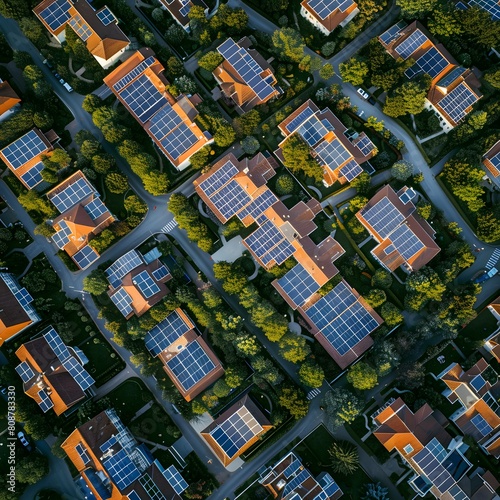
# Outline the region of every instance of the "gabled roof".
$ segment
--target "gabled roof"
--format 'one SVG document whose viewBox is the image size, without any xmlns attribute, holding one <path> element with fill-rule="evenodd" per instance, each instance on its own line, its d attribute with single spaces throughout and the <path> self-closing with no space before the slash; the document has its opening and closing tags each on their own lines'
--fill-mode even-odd
<svg viewBox="0 0 500 500">
<path fill-rule="evenodd" d="M 0 78 L 0 115 L 2 115 L 8 111 L 17 104 L 21 102 L 21 98 L 15 92 L 7 81 L 2 81 Z"/>
<path fill-rule="evenodd" d="M 165 7 L 179 25 L 181 25 L 186 31 L 190 31 L 190 26 L 189 28 L 190 21 L 188 16 L 192 6 L 195 5 L 200 6 L 204 8 L 204 10 L 208 10 L 207 6 L 203 0 L 159 0 L 162 6 Z"/>
<path fill-rule="evenodd" d="M 500 139 L 484 154 L 482 163 L 488 174 L 492 179 L 495 183 L 500 184 Z"/>
<path fill-rule="evenodd" d="M 352 14 L 357 10 L 357 3 L 353 0 L 302 0 L 301 6 L 330 32 L 331 32 Z"/>
</svg>

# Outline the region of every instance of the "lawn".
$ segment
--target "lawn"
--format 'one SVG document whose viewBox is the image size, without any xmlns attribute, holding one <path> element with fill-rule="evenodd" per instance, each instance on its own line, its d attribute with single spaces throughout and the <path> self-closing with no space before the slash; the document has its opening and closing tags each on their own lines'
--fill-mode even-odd
<svg viewBox="0 0 500 500">
<path fill-rule="evenodd" d="M 489 337 L 494 332 L 498 329 L 497 319 L 490 313 L 488 309 L 484 309 L 481 313 L 464 328 L 460 332 L 455 342 L 465 355 L 468 356 L 474 352 L 478 348 L 478 343 Z"/>
<path fill-rule="evenodd" d="M 9 272 L 17 276 L 23 273 L 27 266 L 28 266 L 29 262 L 26 256 L 21 252 L 16 251 L 5 257 L 2 256 L 1 259 L 4 264 L 8 269 L 8 273 Z"/>
<path fill-rule="evenodd" d="M 460 362 L 464 360 L 462 358 L 453 346 L 450 344 L 444 348 L 444 350 L 439 353 L 434 357 L 427 361 L 424 366 L 427 373 L 432 373 L 436 376 L 440 374 L 444 369 L 454 362 Z M 444 362 L 439 363 L 438 359 L 440 356 L 444 356 Z"/>
<path fill-rule="evenodd" d="M 155 402 L 147 411 L 132 421 L 130 426 L 133 434 L 140 438 L 167 446 L 172 446 L 175 442 L 182 434 L 165 411 Z"/>
<path fill-rule="evenodd" d="M 152 394 L 141 380 L 137 378 L 130 378 L 111 391 L 106 396 L 110 401 L 110 406 L 115 408 L 119 413 L 124 425 L 128 425 L 137 412 L 141 408 L 152 399 Z"/>
</svg>

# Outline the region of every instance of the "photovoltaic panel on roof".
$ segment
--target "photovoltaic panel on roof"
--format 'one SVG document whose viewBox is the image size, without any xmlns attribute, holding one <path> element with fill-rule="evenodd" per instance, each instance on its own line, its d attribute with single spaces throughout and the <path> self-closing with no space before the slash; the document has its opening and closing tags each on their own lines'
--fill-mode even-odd
<svg viewBox="0 0 500 500">
<path fill-rule="evenodd" d="M 120 284 L 122 279 L 126 275 L 131 271 L 142 264 L 143 262 L 139 255 L 135 250 L 131 250 L 118 259 L 110 266 L 105 270 L 105 272 L 112 287 L 116 288 Z"/>
<path fill-rule="evenodd" d="M 395 50 L 399 56 L 406 60 L 408 58 L 425 42 L 428 40 L 427 36 L 423 32 L 417 29 L 412 33 L 404 40 L 400 44 L 395 47 Z"/>
<path fill-rule="evenodd" d="M 432 46 L 416 60 L 415 64 L 405 71 L 405 75 L 410 79 L 421 73 L 429 74 L 433 79 L 440 74 L 450 63 L 436 47 Z"/>
<path fill-rule="evenodd" d="M 327 18 L 337 10 L 340 10 L 340 12 L 344 12 L 350 8 L 354 4 L 354 0 L 309 0 L 308 4 L 321 19 L 323 20 Z"/>
<path fill-rule="evenodd" d="M 63 361 L 63 365 L 70 374 L 74 379 L 83 391 L 87 390 L 90 386 L 94 384 L 94 380 L 79 362 L 73 357 L 69 357 L 67 360 Z"/>
<path fill-rule="evenodd" d="M 38 134 L 33 129 L 21 137 L 13 142 L 2 150 L 2 153 L 13 168 L 16 169 L 23 165 L 48 149 L 46 144 L 42 140 Z"/>
<path fill-rule="evenodd" d="M 290 133 L 294 132 L 300 125 L 310 117 L 316 113 L 311 107 L 308 106 L 303 110 L 292 120 L 285 126 L 286 130 Z"/>
<path fill-rule="evenodd" d="M 315 151 L 323 164 L 334 170 L 353 157 L 344 145 L 338 138 L 334 138 L 331 142 L 323 141 L 317 146 L 315 147 Z"/>
<path fill-rule="evenodd" d="M 343 176 L 349 183 L 353 180 L 363 172 L 363 169 L 354 158 L 345 165 L 340 168 L 339 172 L 341 176 Z"/>
<path fill-rule="evenodd" d="M 50 409 L 54 407 L 54 404 L 45 390 L 41 389 L 38 393 L 38 397 L 40 398 L 40 402 L 38 403 L 43 412 L 45 413 Z"/>
<path fill-rule="evenodd" d="M 79 455 L 84 465 L 85 465 L 90 462 L 90 457 L 87 452 L 86 450 L 81 443 L 80 443 L 76 445 L 75 449 Z"/>
<path fill-rule="evenodd" d="M 190 127 L 183 121 L 179 126 L 160 141 L 161 145 L 170 156 L 175 160 L 184 154 L 199 140 Z"/>
<path fill-rule="evenodd" d="M 188 484 L 181 475 L 174 465 L 173 465 L 164 470 L 163 474 L 165 478 L 177 494 L 180 495 L 183 491 L 187 489 Z"/>
<path fill-rule="evenodd" d="M 33 302 L 33 298 L 26 289 L 27 288 L 21 288 L 15 292 L 14 291 L 14 295 L 24 309 L 29 303 Z"/>
<path fill-rule="evenodd" d="M 88 24 L 83 20 L 79 14 L 76 14 L 67 22 L 79 37 L 84 42 L 92 35 L 92 31 Z"/>
<path fill-rule="evenodd" d="M 70 353 L 66 346 L 59 335 L 53 327 L 48 332 L 44 334 L 44 338 L 47 342 L 54 353 L 61 362 L 71 357 Z"/>
<path fill-rule="evenodd" d="M 103 453 L 107 452 L 108 450 L 114 446 L 118 442 L 117 437 L 113 435 L 104 443 L 100 446 L 100 451 Z"/>
<path fill-rule="evenodd" d="M 365 134 L 366 135 L 362 135 L 355 141 L 354 145 L 361 151 L 363 155 L 367 156 L 368 155 L 372 152 L 375 147 L 369 137 Z"/>
<path fill-rule="evenodd" d="M 144 339 L 146 347 L 154 357 L 156 356 L 171 345 L 179 338 L 190 330 L 191 328 L 175 310 L 162 321 L 147 333 Z"/>
<path fill-rule="evenodd" d="M 46 22 L 52 31 L 56 31 L 68 21 L 71 17 L 69 12 L 71 5 L 68 0 L 56 0 L 43 10 L 39 14 L 42 19 Z"/>
<path fill-rule="evenodd" d="M 99 258 L 99 254 L 90 246 L 86 245 L 72 256 L 72 259 L 76 262 L 80 269 L 85 269 Z"/>
<path fill-rule="evenodd" d="M 24 383 L 26 383 L 30 380 L 35 376 L 35 372 L 33 370 L 27 362 L 21 362 L 15 369 L 18 374 L 21 378 L 23 382 Z"/>
<path fill-rule="evenodd" d="M 483 437 L 486 436 L 492 432 L 493 430 L 492 426 L 487 422 L 481 414 L 476 414 L 471 420 L 471 421 L 481 434 Z"/>
<path fill-rule="evenodd" d="M 144 270 L 132 278 L 133 283 L 138 287 L 142 295 L 147 299 L 160 292 L 160 288 L 150 275 L 148 271 Z"/>
<path fill-rule="evenodd" d="M 111 12 L 107 6 L 105 6 L 102 10 L 97 13 L 97 16 L 99 19 L 103 24 L 105 26 L 109 25 L 111 23 L 116 21 L 116 19 L 112 12 Z"/>
<path fill-rule="evenodd" d="M 59 222 L 60 230 L 52 235 L 52 239 L 59 249 L 63 249 L 70 241 L 70 236 L 72 233 L 71 229 L 68 225 L 64 219 Z"/>
<path fill-rule="evenodd" d="M 375 231 L 383 239 L 389 236 L 394 230 L 394 229 L 404 221 L 404 216 L 392 203 L 386 196 L 374 205 L 370 207 L 361 208 L 361 214 L 366 221 Z"/>
<path fill-rule="evenodd" d="M 266 189 L 262 194 L 257 197 L 248 205 L 240 211 L 239 211 L 237 215 L 240 220 L 242 220 L 249 215 L 256 219 L 266 210 L 273 205 L 277 203 L 278 199 L 271 190 Z"/>
<path fill-rule="evenodd" d="M 152 55 L 141 62 L 126 75 L 113 85 L 115 91 L 119 92 L 128 84 L 137 77 L 144 71 L 149 67 L 153 65 L 155 61 L 155 59 Z"/>
<path fill-rule="evenodd" d="M 438 104 L 453 121 L 457 123 L 466 116 L 468 108 L 477 102 L 478 98 L 466 84 L 462 82 L 441 99 Z"/>
<path fill-rule="evenodd" d="M 407 262 L 419 252 L 425 248 L 425 246 L 417 236 L 406 224 L 403 224 L 398 227 L 391 233 L 390 238 L 394 246 Z"/>
<path fill-rule="evenodd" d="M 477 376 L 473 378 L 470 382 L 470 385 L 477 391 L 479 391 L 485 386 L 486 382 L 482 375 L 477 375 Z"/>
<path fill-rule="evenodd" d="M 288 481 L 283 490 L 283 496 L 286 497 L 296 489 L 304 482 L 311 477 L 310 472 L 306 469 L 301 471 L 294 477 L 289 481 Z"/>
<path fill-rule="evenodd" d="M 133 311 L 132 304 L 133 300 L 124 288 L 120 287 L 114 294 L 110 296 L 111 300 L 122 314 L 122 315 L 126 317 Z"/>
<path fill-rule="evenodd" d="M 94 221 L 109 210 L 108 209 L 100 198 L 96 198 L 84 206 L 85 210 Z"/>
<path fill-rule="evenodd" d="M 155 280 L 159 281 L 163 279 L 168 276 L 169 272 L 167 268 L 163 265 L 161 265 L 161 266 L 152 272 L 152 274 L 155 279 Z"/>
<path fill-rule="evenodd" d="M 249 204 L 252 200 L 246 193 L 242 186 L 237 181 L 233 179 L 213 195 L 211 199 L 221 214 L 227 219 L 229 219 L 245 206 Z"/>
<path fill-rule="evenodd" d="M 406 22 L 404 21 L 400 21 L 400 22 L 394 25 L 383 33 L 379 38 L 383 43 L 388 44 L 394 40 L 399 36 L 401 30 L 407 26 Z"/>
<path fill-rule="evenodd" d="M 303 306 L 312 295 L 318 291 L 320 287 L 314 279 L 309 273 L 301 264 L 297 264 L 281 278 L 277 282 L 297 307 Z"/>
<path fill-rule="evenodd" d="M 312 147 L 325 137 L 328 132 L 327 128 L 323 124 L 316 116 L 313 116 L 299 127 L 297 131 L 308 145 Z"/>
<path fill-rule="evenodd" d="M 283 262 L 294 253 L 294 248 L 285 238 L 276 226 L 270 221 L 265 221 L 260 227 L 244 240 L 255 254 L 259 258 L 266 264 L 272 261 L 272 258 L 275 258 L 277 263 Z M 272 257 L 269 255 L 272 251 Z"/>
<path fill-rule="evenodd" d="M 29 189 L 31 189 L 44 180 L 43 179 L 41 173 L 44 168 L 43 162 L 38 162 L 32 167 L 27 171 L 21 175 L 21 179 L 25 182 Z"/>
<path fill-rule="evenodd" d="M 219 189 L 223 186 L 234 176 L 238 173 L 238 168 L 230 161 L 228 161 L 216 171 L 208 176 L 200 185 L 201 190 L 208 196 L 210 196 Z"/>
<path fill-rule="evenodd" d="M 191 0 L 180 0 L 181 4 L 181 7 L 179 11 L 182 17 L 188 17 L 188 15 L 192 5 Z"/>
<path fill-rule="evenodd" d="M 493 20 L 500 20 L 500 6 L 497 0 L 469 0 L 469 6 L 477 6 L 486 11 L 490 14 Z"/>
<path fill-rule="evenodd" d="M 119 490 L 122 491 L 126 488 L 141 476 L 141 473 L 137 467 L 128 455 L 125 450 L 122 449 L 102 462 L 104 467 Z"/>
<path fill-rule="evenodd" d="M 62 214 L 91 195 L 97 193 L 95 189 L 83 176 L 74 180 L 62 190 L 56 193 L 49 193 L 48 196 L 50 200 L 55 206 L 57 210 Z"/>
<path fill-rule="evenodd" d="M 162 139 L 182 123 L 182 119 L 168 102 L 162 109 L 151 118 L 151 124 L 148 131 L 158 140 Z"/>
<path fill-rule="evenodd" d="M 297 459 L 293 459 L 290 465 L 286 466 L 288 467 L 283 472 L 285 479 L 289 479 L 290 477 L 296 473 L 301 466 L 301 461 Z"/>
</svg>

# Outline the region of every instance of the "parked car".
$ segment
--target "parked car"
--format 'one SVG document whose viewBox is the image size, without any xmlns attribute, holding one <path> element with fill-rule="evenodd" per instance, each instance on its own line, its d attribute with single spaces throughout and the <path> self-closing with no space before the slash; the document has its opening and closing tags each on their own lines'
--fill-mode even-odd
<svg viewBox="0 0 500 500">
<path fill-rule="evenodd" d="M 357 89 L 357 93 L 366 100 L 369 99 L 370 96 L 369 95 L 365 90 L 360 87 Z"/>
<path fill-rule="evenodd" d="M 46 59 L 43 60 L 43 64 L 44 64 L 50 69 L 54 68 L 53 67 L 53 65 Z"/>
<path fill-rule="evenodd" d="M 30 444 L 26 438 L 25 434 L 21 431 L 19 431 L 17 435 L 20 442 L 24 445 L 29 452 L 30 450 L 31 452 L 32 448 Z"/>
<path fill-rule="evenodd" d="M 473 280 L 473 283 L 478 284 L 488 280 L 498 274 L 498 269 L 494 267 L 487 272 L 486 271 L 479 276 Z"/>
<path fill-rule="evenodd" d="M 60 78 L 61 80 L 61 76 L 56 72 L 52 73 L 54 74 L 55 78 L 59 80 Z"/>
<path fill-rule="evenodd" d="M 61 79 L 60 77 L 59 82 L 63 85 L 66 83 L 64 79 L 62 78 Z"/>
<path fill-rule="evenodd" d="M 63 85 L 66 90 L 70 93 L 73 92 L 74 89 L 67 83 L 65 82 Z"/>
</svg>

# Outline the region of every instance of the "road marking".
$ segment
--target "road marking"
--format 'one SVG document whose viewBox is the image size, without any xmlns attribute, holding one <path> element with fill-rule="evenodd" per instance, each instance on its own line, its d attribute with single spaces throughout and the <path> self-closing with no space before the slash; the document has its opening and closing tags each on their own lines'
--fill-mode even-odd
<svg viewBox="0 0 500 500">
<path fill-rule="evenodd" d="M 162 228 L 162 232 L 164 233 L 168 233 L 171 231 L 178 225 L 176 220 L 174 219 L 168 223 Z"/>
<path fill-rule="evenodd" d="M 316 388 L 312 390 L 307 394 L 307 399 L 310 400 L 311 400 L 321 393 L 321 390 L 318 388 Z"/>
<path fill-rule="evenodd" d="M 495 249 L 491 256 L 490 257 L 485 267 L 489 270 L 494 267 L 494 266 L 498 261 L 500 257 L 500 249 Z"/>
</svg>

